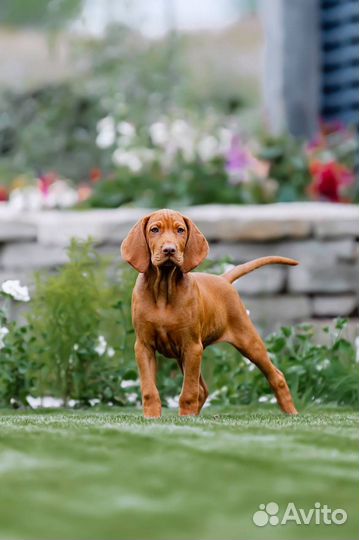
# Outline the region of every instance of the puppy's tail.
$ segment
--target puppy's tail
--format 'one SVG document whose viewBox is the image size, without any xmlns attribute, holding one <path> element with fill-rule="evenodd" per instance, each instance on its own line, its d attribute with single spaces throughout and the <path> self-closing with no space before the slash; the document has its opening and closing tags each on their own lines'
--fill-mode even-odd
<svg viewBox="0 0 359 540">
<path fill-rule="evenodd" d="M 299 264 L 296 260 L 289 258 L 277 256 L 268 256 L 266 257 L 262 257 L 237 266 L 225 273 L 221 276 L 229 282 L 232 283 L 241 277 L 263 266 L 271 264 L 283 264 L 288 265 L 295 266 Z"/>
</svg>

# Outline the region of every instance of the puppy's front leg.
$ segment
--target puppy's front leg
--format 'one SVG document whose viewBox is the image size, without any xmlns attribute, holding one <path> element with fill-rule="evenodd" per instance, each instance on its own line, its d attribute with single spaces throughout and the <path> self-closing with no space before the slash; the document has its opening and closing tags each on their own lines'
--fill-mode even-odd
<svg viewBox="0 0 359 540">
<path fill-rule="evenodd" d="M 182 390 L 179 401 L 179 407 L 180 405 L 179 414 L 182 416 L 199 414 L 199 390 L 200 380 L 201 364 L 203 352 L 203 348 L 202 344 L 196 344 L 191 345 L 184 351 L 183 358 L 184 377 Z"/>
<path fill-rule="evenodd" d="M 156 386 L 156 364 L 155 351 L 140 341 L 136 339 L 135 348 L 135 353 L 140 375 L 142 399 L 145 418 L 157 418 L 161 416 L 161 402 L 158 390 Z"/>
</svg>

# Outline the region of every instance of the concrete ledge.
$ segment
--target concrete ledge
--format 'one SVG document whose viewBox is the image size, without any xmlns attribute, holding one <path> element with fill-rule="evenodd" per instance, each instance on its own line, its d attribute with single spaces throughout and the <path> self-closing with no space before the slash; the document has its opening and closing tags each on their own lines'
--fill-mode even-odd
<svg viewBox="0 0 359 540">
<path fill-rule="evenodd" d="M 184 208 L 183 212 L 194 220 L 209 240 L 234 241 L 270 241 L 288 238 L 305 238 L 311 236 L 325 237 L 359 236 L 358 224 L 359 212 L 355 205 L 304 202 L 302 203 L 280 203 L 268 205 L 207 205 Z M 3 204 L 0 208 L 0 241 L 4 242 L 19 239 L 35 238 L 41 244 L 67 245 L 72 236 L 83 237 L 92 236 L 97 243 L 117 243 L 121 241 L 133 224 L 140 218 L 150 212 L 150 209 L 122 208 L 111 210 L 67 211 L 44 211 L 36 213 L 17 213 Z"/>
<path fill-rule="evenodd" d="M 238 280 L 235 284 L 251 314 L 252 319 L 265 332 L 279 325 L 328 316 L 357 316 L 358 265 L 359 259 L 358 239 L 359 233 L 358 223 L 359 211 L 355 205 L 319 203 L 285 203 L 269 205 L 216 205 L 200 206 L 183 209 L 183 213 L 193 219 L 210 242 L 209 260 L 229 259 L 238 264 L 261 256 L 280 255 L 295 258 L 301 263 L 298 267 L 275 266 L 265 267 Z M 92 236 L 99 252 L 115 256 L 115 267 L 120 261 L 120 243 L 137 220 L 149 213 L 150 209 L 136 208 L 121 208 L 112 210 L 24 212 L 20 214 L 0 203 L 0 282 L 6 279 L 18 279 L 31 286 L 34 270 L 42 269 L 51 272 L 67 261 L 66 248 L 73 237 L 85 239 Z"/>
</svg>

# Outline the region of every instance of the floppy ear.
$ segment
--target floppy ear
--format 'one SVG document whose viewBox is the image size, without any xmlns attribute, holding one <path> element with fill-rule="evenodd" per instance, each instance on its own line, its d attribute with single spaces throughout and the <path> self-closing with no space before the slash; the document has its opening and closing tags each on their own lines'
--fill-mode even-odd
<svg viewBox="0 0 359 540">
<path fill-rule="evenodd" d="M 129 232 L 127 236 L 123 241 L 121 245 L 121 252 L 122 258 L 137 270 L 138 272 L 143 273 L 148 270 L 150 263 L 150 253 L 146 238 L 145 230 L 149 217 L 148 216 L 138 221 Z"/>
<path fill-rule="evenodd" d="M 190 271 L 196 267 L 207 257 L 209 250 L 208 243 L 204 236 L 195 224 L 190 219 L 185 217 L 185 221 L 187 226 L 188 232 L 188 236 L 186 245 L 184 253 L 184 259 L 182 267 L 182 271 L 185 273 Z"/>
</svg>

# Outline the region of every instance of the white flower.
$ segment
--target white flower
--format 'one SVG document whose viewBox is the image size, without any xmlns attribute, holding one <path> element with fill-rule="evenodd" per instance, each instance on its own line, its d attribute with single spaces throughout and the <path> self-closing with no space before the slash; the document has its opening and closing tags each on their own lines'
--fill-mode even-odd
<svg viewBox="0 0 359 540">
<path fill-rule="evenodd" d="M 316 369 L 317 371 L 321 371 L 328 368 L 330 365 L 330 360 L 327 358 L 325 358 L 321 363 L 317 364 Z"/>
<path fill-rule="evenodd" d="M 114 119 L 109 115 L 98 122 L 97 127 L 98 134 L 96 139 L 96 143 L 98 147 L 104 149 L 112 146 L 115 141 L 116 136 L 116 132 Z"/>
<path fill-rule="evenodd" d="M 185 121 L 181 119 L 176 119 L 172 124 L 171 129 L 171 133 L 176 139 L 180 140 L 187 135 L 188 135 L 191 130 L 191 127 Z"/>
<path fill-rule="evenodd" d="M 194 158 L 195 154 L 195 133 L 192 127 L 187 123 L 183 120 L 179 119 L 173 122 L 171 128 L 171 135 L 168 141 L 167 149 L 167 153 L 171 154 L 171 151 L 174 155 L 177 151 L 181 151 L 183 156 L 186 161 L 190 161 Z"/>
<path fill-rule="evenodd" d="M 123 121 L 124 122 L 120 122 L 117 126 L 117 130 L 120 136 L 118 140 L 119 147 L 120 146 L 127 146 L 131 144 L 133 142 L 136 135 L 136 129 L 131 123 Z"/>
<path fill-rule="evenodd" d="M 261 403 L 265 403 L 269 401 L 269 397 L 267 396 L 261 396 L 260 398 L 259 396 L 258 402 Z"/>
<path fill-rule="evenodd" d="M 120 387 L 124 389 L 136 386 L 139 386 L 140 384 L 139 380 L 138 379 L 136 380 L 122 380 L 120 384 Z"/>
<path fill-rule="evenodd" d="M 45 200 L 45 205 L 50 208 L 68 208 L 74 206 L 78 201 L 78 192 L 74 188 L 70 187 L 66 180 L 58 180 L 49 187 L 48 193 Z"/>
<path fill-rule="evenodd" d="M 167 125 L 163 122 L 155 122 L 150 126 L 149 131 L 151 139 L 154 145 L 160 146 L 164 145 L 167 141 L 169 136 Z"/>
<path fill-rule="evenodd" d="M 26 302 L 30 301 L 30 297 L 28 289 L 26 286 L 21 286 L 19 280 L 8 280 L 3 282 L 1 288 L 2 292 L 10 296 L 15 300 Z"/>
<path fill-rule="evenodd" d="M 166 399 L 167 405 L 170 408 L 177 408 L 179 404 L 179 395 L 174 397 L 169 397 Z"/>
<path fill-rule="evenodd" d="M 130 123 L 125 121 L 121 121 L 117 126 L 117 130 L 119 134 L 127 138 L 131 138 L 131 139 L 135 136 L 136 132 L 136 130 L 134 126 Z"/>
<path fill-rule="evenodd" d="M 225 128 L 221 128 L 218 133 L 219 139 L 219 147 L 218 149 L 220 153 L 224 154 L 228 152 L 229 151 L 233 135 L 231 131 L 229 129 Z"/>
<path fill-rule="evenodd" d="M 201 139 L 198 145 L 197 150 L 200 157 L 203 161 L 208 161 L 214 158 L 218 153 L 218 148 L 219 148 L 217 139 L 214 137 L 209 135 Z"/>
<path fill-rule="evenodd" d="M 79 346 L 76 342 L 73 347 L 74 352 L 75 351 L 78 351 L 79 347 Z"/>
<path fill-rule="evenodd" d="M 100 335 L 98 338 L 97 343 L 94 349 L 96 353 L 100 356 L 102 356 L 105 354 L 107 346 L 107 343 L 104 337 L 105 336 Z"/>
<path fill-rule="evenodd" d="M 5 327 L 0 327 L 0 349 L 3 349 L 5 346 L 4 340 L 5 336 L 9 333 L 9 330 Z"/>
<path fill-rule="evenodd" d="M 35 397 L 29 395 L 25 398 L 29 404 L 33 409 L 44 408 L 58 408 L 63 406 L 63 400 L 60 398 L 55 398 L 51 396 Z M 73 407 L 76 403 L 74 400 L 70 400 L 68 404 Z"/>
<path fill-rule="evenodd" d="M 128 403 L 132 404 L 137 402 L 137 394 L 134 392 L 130 393 L 129 392 L 126 396 Z"/>
<path fill-rule="evenodd" d="M 129 169 L 134 173 L 136 173 L 140 171 L 142 167 L 142 163 L 139 157 L 133 152 L 125 151 L 119 148 L 115 150 L 113 156 L 113 160 L 116 165 L 121 166 L 127 167 Z"/>
<path fill-rule="evenodd" d="M 107 350 L 107 355 L 111 358 L 115 355 L 115 351 L 114 348 L 110 347 Z"/>
<path fill-rule="evenodd" d="M 43 197 L 40 191 L 36 187 L 30 186 L 21 188 L 17 188 L 11 191 L 9 199 L 9 206 L 17 211 L 28 210 L 38 210 L 42 207 L 43 203 Z"/>
</svg>

